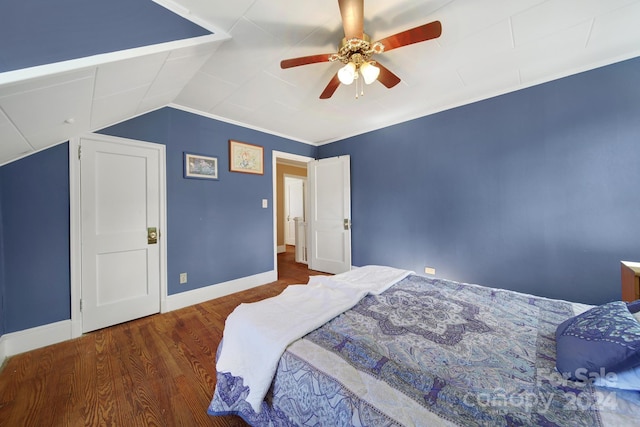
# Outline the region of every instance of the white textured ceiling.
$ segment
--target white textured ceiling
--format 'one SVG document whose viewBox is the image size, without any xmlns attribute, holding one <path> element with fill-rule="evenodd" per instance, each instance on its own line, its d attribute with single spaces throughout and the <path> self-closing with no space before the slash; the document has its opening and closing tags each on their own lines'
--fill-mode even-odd
<svg viewBox="0 0 640 427">
<path fill-rule="evenodd" d="M 320 63 L 283 70 L 278 66 L 281 59 L 336 51 L 343 36 L 338 0 L 248 0 L 229 2 L 222 0 L 172 0 L 189 12 L 232 36 L 204 65 L 174 102 L 178 105 L 305 142 L 320 144 L 341 139 L 382 127 L 640 55 L 640 0 L 364 0 L 365 32 L 375 40 L 439 19 L 443 28 L 441 38 L 393 50 L 374 57 L 403 80 L 398 86 L 388 89 L 378 82 L 365 87 L 365 95 L 356 100 L 354 85 L 340 87 L 330 100 L 319 100 L 319 95 L 341 65 L 337 63 Z"/>
<path fill-rule="evenodd" d="M 222 42 L 217 36 L 206 36 L 193 40 L 173 42 L 147 48 L 138 48 L 122 52 L 100 55 L 0 74 L 0 165 L 67 140 L 88 131 L 94 131 L 130 118 L 165 106 L 173 101 L 195 74 Z"/>
<path fill-rule="evenodd" d="M 399 85 L 389 90 L 377 82 L 365 88 L 365 95 L 356 100 L 354 86 L 340 86 L 331 99 L 321 101 L 318 96 L 341 65 L 334 63 L 322 63 L 281 70 L 279 64 L 282 59 L 336 51 L 343 34 L 337 0 L 154 0 L 160 4 L 216 33 L 209 36 L 0 74 L 0 164 L 66 140 L 81 133 L 99 129 L 166 105 L 170 105 L 307 143 L 322 144 L 630 58 L 640 56 L 640 0 L 365 0 L 365 31 L 374 40 L 435 20 L 442 21 L 443 30 L 441 38 L 385 52 L 375 58 L 403 80 Z"/>
</svg>

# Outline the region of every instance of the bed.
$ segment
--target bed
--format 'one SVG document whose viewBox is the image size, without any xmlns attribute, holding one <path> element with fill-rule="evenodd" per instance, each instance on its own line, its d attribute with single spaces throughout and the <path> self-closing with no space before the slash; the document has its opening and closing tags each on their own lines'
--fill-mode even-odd
<svg viewBox="0 0 640 427">
<path fill-rule="evenodd" d="M 573 369 L 571 363 L 584 364 L 584 360 L 574 360 L 592 351 L 593 331 L 577 332 L 593 319 L 600 329 L 605 314 L 593 311 L 596 307 L 475 285 L 425 277 L 387 267 L 369 266 L 336 276 L 312 277 L 308 285 L 291 286 L 280 296 L 254 304 L 242 304 L 229 317 L 218 353 L 216 389 L 207 412 L 211 415 L 237 414 L 253 426 L 423 426 L 427 425 L 490 426 L 610 426 L 639 425 L 640 400 L 638 391 L 618 388 L 615 375 L 606 367 Z M 626 371 L 640 365 L 640 349 L 633 340 L 640 342 L 640 324 L 621 301 L 614 308 L 630 312 L 623 334 L 626 365 L 615 365 Z M 560 374 L 556 365 L 556 350 L 562 351 L 564 365 L 574 370 Z M 596 356 L 612 357 L 612 348 L 596 349 Z M 622 312 L 614 312 L 611 317 L 616 323 Z M 615 339 L 606 338 L 605 345 L 615 345 Z"/>
</svg>

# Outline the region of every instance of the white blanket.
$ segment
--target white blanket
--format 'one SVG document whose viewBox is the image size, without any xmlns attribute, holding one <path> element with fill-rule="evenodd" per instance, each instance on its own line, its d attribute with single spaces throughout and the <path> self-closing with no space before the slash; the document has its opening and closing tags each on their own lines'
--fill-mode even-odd
<svg viewBox="0 0 640 427">
<path fill-rule="evenodd" d="M 217 371 L 226 372 L 243 379 L 244 385 L 249 387 L 249 394 L 247 400 L 256 413 L 260 412 L 261 405 L 273 379 L 280 357 L 288 345 L 352 307 L 368 294 L 379 294 L 413 272 L 382 266 L 367 266 L 334 276 L 311 276 L 308 285 L 290 285 L 278 296 L 257 302 L 239 305 L 226 320 L 222 347 L 216 366 Z"/>
</svg>

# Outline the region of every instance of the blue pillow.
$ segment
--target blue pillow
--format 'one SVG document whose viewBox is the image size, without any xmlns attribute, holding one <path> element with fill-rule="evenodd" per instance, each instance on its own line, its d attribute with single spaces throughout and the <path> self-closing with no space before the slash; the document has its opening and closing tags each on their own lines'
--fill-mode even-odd
<svg viewBox="0 0 640 427">
<path fill-rule="evenodd" d="M 556 331 L 556 367 L 560 373 L 573 380 L 588 377 L 592 374 L 600 375 L 603 369 L 607 372 L 619 372 L 640 366 L 640 324 L 633 316 L 623 301 L 617 301 L 595 307 L 577 316 L 571 318 L 559 325 Z"/>
<path fill-rule="evenodd" d="M 629 311 L 633 314 L 634 313 L 640 312 L 640 300 L 637 300 L 627 303 L 627 307 Z"/>
</svg>

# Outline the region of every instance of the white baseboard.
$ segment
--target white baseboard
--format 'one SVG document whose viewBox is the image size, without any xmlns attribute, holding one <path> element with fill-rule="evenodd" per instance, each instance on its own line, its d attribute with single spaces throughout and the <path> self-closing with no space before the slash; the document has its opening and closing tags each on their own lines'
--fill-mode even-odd
<svg viewBox="0 0 640 427">
<path fill-rule="evenodd" d="M 1 368 L 4 362 L 7 357 L 5 346 L 5 335 L 1 335 L 3 336 L 0 336 L 0 368 Z"/>
<path fill-rule="evenodd" d="M 72 329 L 71 320 L 65 320 L 20 331 L 5 334 L 0 337 L 0 360 L 4 360 L 5 358 L 32 350 L 68 340 L 72 338 Z"/>
<path fill-rule="evenodd" d="M 5 359 L 14 355 L 68 340 L 73 338 L 74 327 L 79 328 L 70 319 L 15 332 L 0 335 L 0 367 Z M 274 270 L 205 287 L 168 296 L 162 307 L 162 312 L 175 310 L 245 290 L 276 281 L 278 273 Z"/>
<path fill-rule="evenodd" d="M 200 288 L 168 296 L 164 307 L 163 312 L 175 310 L 234 293 L 242 291 L 276 281 L 278 273 L 274 270 L 266 272 Z"/>
<path fill-rule="evenodd" d="M 277 246 L 277 253 L 282 253 L 286 252 L 286 245 L 281 245 Z"/>
</svg>

